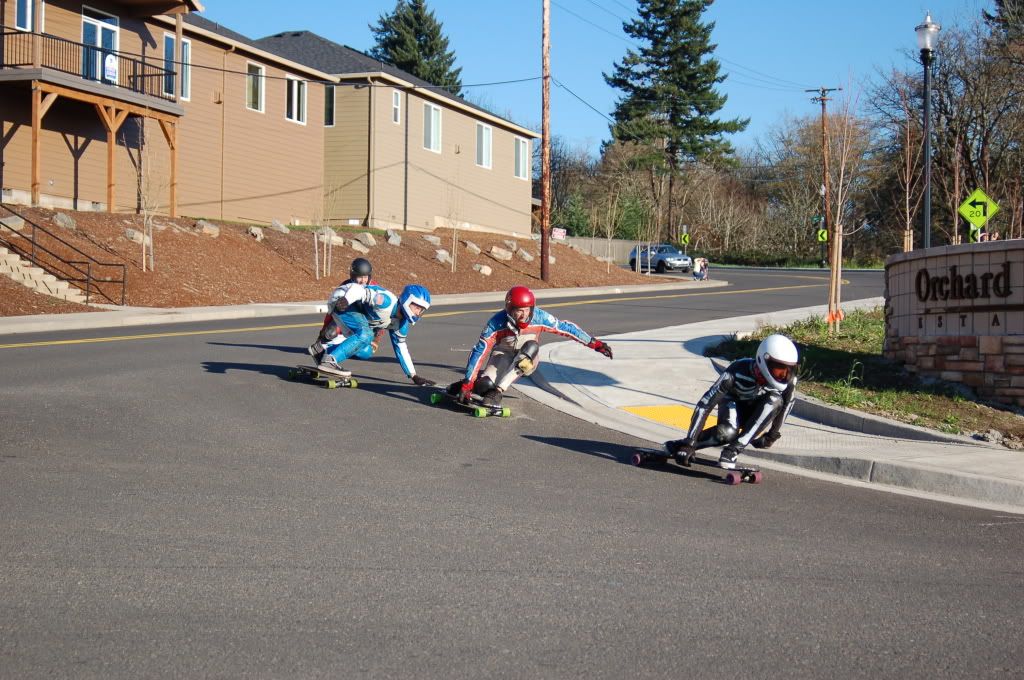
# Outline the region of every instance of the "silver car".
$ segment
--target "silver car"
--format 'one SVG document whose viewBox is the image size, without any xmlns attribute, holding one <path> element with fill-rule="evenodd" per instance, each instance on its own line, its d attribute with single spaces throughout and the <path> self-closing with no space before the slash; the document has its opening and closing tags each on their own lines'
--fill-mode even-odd
<svg viewBox="0 0 1024 680">
<path fill-rule="evenodd" d="M 655 269 L 659 274 L 671 270 L 678 270 L 685 273 L 692 270 L 692 259 L 678 250 L 675 246 L 668 244 L 658 244 L 650 246 L 637 246 L 631 251 L 629 261 L 630 269 L 636 270 L 638 257 L 641 270 Z"/>
</svg>

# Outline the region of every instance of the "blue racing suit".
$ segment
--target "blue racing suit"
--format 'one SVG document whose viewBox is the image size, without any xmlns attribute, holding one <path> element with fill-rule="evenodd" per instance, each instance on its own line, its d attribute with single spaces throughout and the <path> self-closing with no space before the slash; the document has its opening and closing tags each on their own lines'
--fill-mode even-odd
<svg viewBox="0 0 1024 680">
<path fill-rule="evenodd" d="M 374 284 L 366 285 L 349 283 L 341 286 L 333 292 L 328 304 L 332 317 L 342 331 L 337 337 L 325 344 L 325 351 L 333 357 L 338 364 L 352 357 L 367 359 L 373 356 L 372 342 L 378 330 L 387 330 L 397 359 L 406 375 L 411 378 L 416 375 L 414 365 L 406 343 L 407 332 L 412 325 L 398 306 L 398 297 L 383 287 Z"/>
<path fill-rule="evenodd" d="M 491 317 L 480 336 L 472 351 L 465 370 L 465 380 L 470 384 L 476 379 L 482 368 L 485 359 L 496 347 L 511 356 L 529 340 L 539 341 L 540 334 L 546 332 L 571 338 L 585 345 L 590 345 L 594 338 L 573 322 L 560 320 L 536 306 L 527 327 L 521 329 L 510 318 L 505 310 L 499 311 Z"/>
</svg>

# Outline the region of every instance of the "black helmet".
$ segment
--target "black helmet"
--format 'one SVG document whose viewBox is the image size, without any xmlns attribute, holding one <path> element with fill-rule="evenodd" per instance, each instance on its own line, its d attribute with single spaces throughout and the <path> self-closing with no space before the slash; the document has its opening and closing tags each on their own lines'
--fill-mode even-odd
<svg viewBox="0 0 1024 680">
<path fill-rule="evenodd" d="M 364 276 L 369 277 L 372 275 L 372 265 L 366 258 L 357 258 L 352 261 L 350 268 L 350 276 L 353 280 L 358 277 Z"/>
</svg>

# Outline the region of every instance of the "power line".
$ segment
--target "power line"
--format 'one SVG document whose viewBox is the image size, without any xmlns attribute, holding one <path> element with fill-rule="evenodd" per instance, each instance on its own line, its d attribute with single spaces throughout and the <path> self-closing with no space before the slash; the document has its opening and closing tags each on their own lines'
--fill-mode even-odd
<svg viewBox="0 0 1024 680">
<path fill-rule="evenodd" d="M 592 105 L 566 86 L 556 78 L 552 77 L 552 81 L 559 87 L 563 89 L 593 111 L 607 120 L 610 123 L 614 125 L 615 121 Z"/>
</svg>

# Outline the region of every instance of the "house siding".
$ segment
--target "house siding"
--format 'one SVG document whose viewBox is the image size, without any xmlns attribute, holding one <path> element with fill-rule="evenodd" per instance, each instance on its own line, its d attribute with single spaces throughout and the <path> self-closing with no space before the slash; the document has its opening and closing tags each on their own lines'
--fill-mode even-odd
<svg viewBox="0 0 1024 680">
<path fill-rule="evenodd" d="M 350 83 L 340 83 L 335 89 L 335 126 L 325 129 L 324 185 L 324 211 L 329 221 L 344 223 L 353 220 L 365 221 L 368 215 L 368 175 L 369 141 L 367 134 L 369 117 L 370 88 Z"/>
<path fill-rule="evenodd" d="M 465 229 L 504 233 L 529 234 L 531 230 L 531 183 L 514 177 L 514 133 L 490 121 L 484 121 L 436 100 L 429 100 L 412 92 L 403 96 L 403 118 L 401 127 L 391 122 L 391 87 L 374 87 L 376 102 L 374 114 L 374 226 L 402 226 L 407 209 L 409 228 L 429 230 L 442 226 L 456 226 Z M 424 105 L 427 101 L 442 110 L 441 154 L 423 147 Z M 476 165 L 476 122 L 484 122 L 492 127 L 492 167 L 488 169 Z M 408 132 L 408 207 L 405 206 L 405 137 Z"/>
<path fill-rule="evenodd" d="M 213 40 L 191 33 L 186 22 L 183 36 L 192 42 L 191 100 L 179 102 L 185 113 L 178 121 L 178 213 L 243 221 L 309 222 L 321 209 L 324 159 L 323 86 L 308 83 L 305 126 L 285 120 L 286 94 L 284 76 L 292 73 L 267 60 L 229 49 Z M 41 139 L 41 203 L 80 209 L 106 207 L 106 133 L 94 106 L 60 97 L 43 119 Z M 166 211 L 169 191 L 169 150 L 157 122 L 129 116 L 118 133 L 115 157 L 115 211 L 136 211 L 141 202 L 136 169 L 140 163 L 153 171 L 144 187 L 158 196 L 159 211 Z M 27 83 L 0 85 L 0 119 L 3 127 L 0 145 L 0 186 L 26 195 L 31 189 L 31 100 Z M 164 35 L 175 29 L 160 22 L 120 18 L 119 51 L 146 56 L 153 63 L 162 63 Z M 68 2 L 46 3 L 44 32 L 81 42 L 81 4 Z M 248 111 L 245 104 L 246 63 L 251 61 L 265 66 L 265 112 Z M 90 2 L 88 6 L 116 15 L 125 14 L 116 2 Z M 14 2 L 4 2 L 5 21 L 14 21 Z"/>
</svg>

